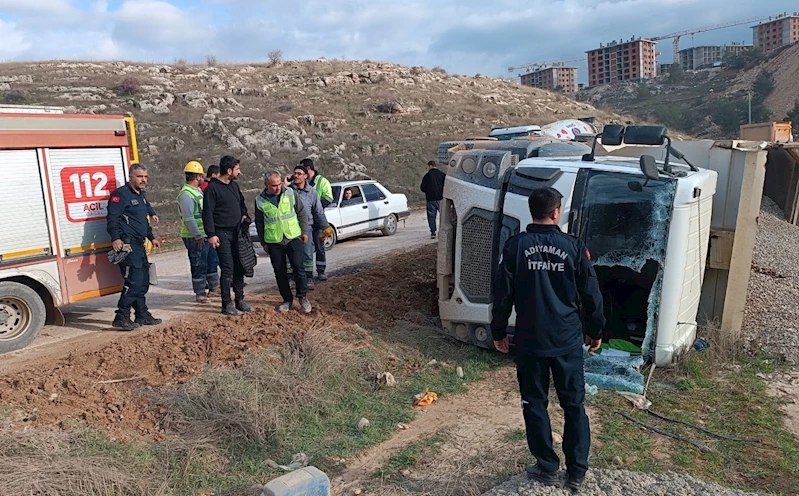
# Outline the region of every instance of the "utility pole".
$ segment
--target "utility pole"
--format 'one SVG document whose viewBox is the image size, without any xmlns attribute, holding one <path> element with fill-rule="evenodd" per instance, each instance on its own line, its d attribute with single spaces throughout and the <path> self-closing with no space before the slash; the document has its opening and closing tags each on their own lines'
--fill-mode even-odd
<svg viewBox="0 0 799 496">
<path fill-rule="evenodd" d="M 751 87 L 748 91 L 748 124 L 752 124 L 752 92 Z"/>
</svg>

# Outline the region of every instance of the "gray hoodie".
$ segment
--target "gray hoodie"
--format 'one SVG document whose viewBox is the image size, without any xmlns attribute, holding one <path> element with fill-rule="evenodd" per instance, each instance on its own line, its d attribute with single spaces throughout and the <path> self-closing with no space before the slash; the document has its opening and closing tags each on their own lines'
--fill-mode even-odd
<svg viewBox="0 0 799 496">
<path fill-rule="evenodd" d="M 299 189 L 295 183 L 291 185 L 298 197 L 304 205 L 307 219 L 307 223 L 310 229 L 315 230 L 323 230 L 327 228 L 329 224 L 324 213 L 324 209 L 321 202 L 318 192 L 306 181 L 304 189 Z M 309 231 L 305 234 L 311 234 Z"/>
</svg>

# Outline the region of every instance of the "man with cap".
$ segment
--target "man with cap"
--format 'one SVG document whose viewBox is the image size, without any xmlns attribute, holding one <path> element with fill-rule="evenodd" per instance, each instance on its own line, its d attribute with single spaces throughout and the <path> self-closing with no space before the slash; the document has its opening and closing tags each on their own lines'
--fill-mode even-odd
<svg viewBox="0 0 799 496">
<path fill-rule="evenodd" d="M 312 158 L 306 158 L 301 160 L 299 165 L 305 166 L 308 174 L 308 182 L 318 193 L 323 208 L 326 208 L 333 200 L 332 188 L 330 182 L 317 171 Z M 328 278 L 326 274 L 326 257 L 324 243 L 321 237 L 322 230 L 313 229 L 312 238 L 315 247 L 317 276 L 320 281 L 326 281 Z"/>
<path fill-rule="evenodd" d="M 181 220 L 181 237 L 187 250 L 190 264 L 192 284 L 196 301 L 202 303 L 207 301 L 206 289 L 211 293 L 216 292 L 219 285 L 219 277 L 217 271 L 218 260 L 207 239 L 202 219 L 203 199 L 203 193 L 199 186 L 203 179 L 204 169 L 198 161 L 189 161 L 184 168 L 186 184 L 182 187 L 177 197 L 178 208 Z"/>
<path fill-rule="evenodd" d="M 274 271 L 279 291 L 283 300 L 277 309 L 281 314 L 287 312 L 293 308 L 293 297 L 288 278 L 286 262 L 287 256 L 294 269 L 293 274 L 296 290 L 302 312 L 309 313 L 313 309 L 307 297 L 307 285 L 306 272 L 302 270 L 303 244 L 310 242 L 307 233 L 310 228 L 303 201 L 299 200 L 294 189 L 285 187 L 282 175 L 275 170 L 265 174 L 265 188 L 255 201 L 255 223 L 261 245 L 270 258 Z"/>
<path fill-rule="evenodd" d="M 129 170 L 129 182 L 111 193 L 107 208 L 107 230 L 112 240 L 112 247 L 119 265 L 124 281 L 123 288 L 119 299 L 115 318 L 112 323 L 113 327 L 127 331 L 138 328 L 142 325 L 158 325 L 163 321 L 153 317 L 146 304 L 146 296 L 150 285 L 149 268 L 145 244 L 151 242 L 153 247 L 160 248 L 160 240 L 155 237 L 147 217 L 153 211 L 145 195 L 145 190 L 148 180 L 148 170 L 144 164 L 133 164 Z M 130 317 L 131 307 L 134 311 L 135 320 L 131 321 Z M 128 254 L 123 257 L 123 251 Z"/>
<path fill-rule="evenodd" d="M 294 190 L 296 195 L 304 205 L 308 223 L 309 231 L 304 233 L 308 235 L 308 241 L 303 243 L 303 268 L 305 271 L 309 291 L 314 288 L 313 275 L 314 256 L 315 246 L 311 237 L 315 231 L 324 232 L 329 226 L 318 192 L 308 183 L 308 170 L 306 166 L 300 164 L 294 167 L 294 181 L 291 186 Z"/>
<path fill-rule="evenodd" d="M 220 176 L 210 180 L 204 196 L 202 214 L 202 220 L 209 244 L 216 249 L 221 269 L 220 288 L 223 314 L 237 316 L 253 310 L 244 300 L 244 280 L 245 270 L 238 253 L 239 231 L 243 223 L 249 219 L 244 197 L 236 181 L 241 172 L 238 158 L 226 155 L 219 160 Z M 235 305 L 230 296 L 231 286 L 235 297 Z"/>
</svg>

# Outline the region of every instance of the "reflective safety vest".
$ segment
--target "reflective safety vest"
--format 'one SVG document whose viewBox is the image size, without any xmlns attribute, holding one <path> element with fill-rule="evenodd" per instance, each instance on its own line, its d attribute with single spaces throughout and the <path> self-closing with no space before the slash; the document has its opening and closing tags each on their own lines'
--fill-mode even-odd
<svg viewBox="0 0 799 496">
<path fill-rule="evenodd" d="M 256 207 L 264 213 L 264 243 L 281 243 L 284 237 L 290 240 L 300 237 L 302 233 L 295 209 L 297 199 L 292 188 L 285 188 L 280 198 L 277 207 L 261 195 L 256 198 Z"/>
<path fill-rule="evenodd" d="M 188 229 L 185 222 L 193 218 L 203 236 L 206 235 L 202 219 L 203 199 L 203 192 L 187 184 L 184 184 L 179 193 L 177 198 L 178 204 L 178 212 L 181 219 L 181 238 L 194 238 L 194 236 Z M 194 202 L 194 208 L 193 217 L 184 218 L 180 205 L 180 198 L 184 193 L 189 195 Z"/>
</svg>

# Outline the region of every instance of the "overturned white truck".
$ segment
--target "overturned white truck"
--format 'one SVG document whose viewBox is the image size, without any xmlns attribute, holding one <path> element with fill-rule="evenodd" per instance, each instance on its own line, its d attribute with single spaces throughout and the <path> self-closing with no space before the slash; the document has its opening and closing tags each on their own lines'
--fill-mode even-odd
<svg viewBox="0 0 799 496">
<path fill-rule="evenodd" d="M 526 199 L 535 188 L 551 186 L 563 193 L 561 229 L 584 240 L 591 254 L 603 294 L 607 324 L 604 339 L 621 338 L 642 347 L 642 360 L 661 366 L 668 365 L 695 342 L 700 298 L 708 308 L 722 306 L 726 290 L 729 309 L 741 307 L 729 294 L 726 281 L 703 294 L 703 279 L 708 268 L 730 270 L 730 251 L 719 243 L 716 247 L 723 261 L 707 267 L 711 222 L 734 231 L 737 209 L 713 208 L 719 170 L 725 171 L 722 196 L 733 196 L 729 186 L 735 166 L 744 171 L 745 164 L 762 168 L 765 154 L 761 149 L 741 150 L 740 142 L 684 141 L 672 145 L 664 127 L 607 125 L 590 148 L 582 143 L 516 140 L 502 142 L 444 143 L 450 152 L 439 152 L 440 162 L 447 163 L 437 261 L 439 311 L 444 332 L 462 341 L 492 349 L 490 327 L 492 300 L 491 283 L 504 242 L 531 222 Z M 747 271 L 752 249 L 749 245 L 749 260 L 736 261 Z M 511 317 L 509 335 L 513 339 L 515 312 Z M 603 155 L 597 155 L 598 141 Z"/>
</svg>

